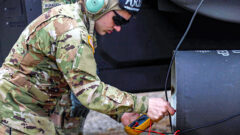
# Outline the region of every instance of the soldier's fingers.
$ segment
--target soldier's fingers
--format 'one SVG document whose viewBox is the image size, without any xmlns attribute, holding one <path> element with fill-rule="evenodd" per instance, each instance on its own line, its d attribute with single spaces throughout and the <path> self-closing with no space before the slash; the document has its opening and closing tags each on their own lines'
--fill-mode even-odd
<svg viewBox="0 0 240 135">
<path fill-rule="evenodd" d="M 175 110 L 175 109 L 170 106 L 168 108 L 168 112 L 172 115 L 174 115 L 176 111 Z"/>
<path fill-rule="evenodd" d="M 164 117 L 164 115 L 160 115 L 154 122 L 157 122 L 163 119 Z"/>
</svg>

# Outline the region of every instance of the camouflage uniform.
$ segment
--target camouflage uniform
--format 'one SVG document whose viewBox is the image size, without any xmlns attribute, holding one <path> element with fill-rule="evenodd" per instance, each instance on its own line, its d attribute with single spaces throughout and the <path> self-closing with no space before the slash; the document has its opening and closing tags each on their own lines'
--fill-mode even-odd
<svg viewBox="0 0 240 135">
<path fill-rule="evenodd" d="M 88 38 L 88 30 L 87 32 L 88 23 L 86 15 L 80 5 L 76 3 L 56 7 L 49 10 L 40 16 L 29 25 L 22 33 L 13 47 L 0 70 L 0 131 L 6 131 L 9 126 L 14 132 L 19 130 L 19 134 L 23 133 L 28 134 L 41 135 L 70 134 L 74 133 L 78 134 L 82 131 L 79 128 L 79 123 L 81 116 L 76 117 L 72 115 L 71 108 L 72 104 L 70 98 L 70 93 L 73 92 L 77 99 L 86 107 L 93 110 L 113 116 L 123 112 L 130 112 L 145 113 L 147 110 L 148 97 L 137 97 L 136 95 L 121 91 L 114 87 L 104 83 L 100 80 L 96 73 L 96 64 L 92 48 Z"/>
</svg>

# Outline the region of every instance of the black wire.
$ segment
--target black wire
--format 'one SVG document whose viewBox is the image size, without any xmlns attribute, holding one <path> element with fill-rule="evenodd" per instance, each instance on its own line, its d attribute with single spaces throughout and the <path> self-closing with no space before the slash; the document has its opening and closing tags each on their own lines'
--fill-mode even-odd
<svg viewBox="0 0 240 135">
<path fill-rule="evenodd" d="M 231 116 L 222 120 L 221 120 L 214 122 L 210 123 L 206 125 L 201 126 L 189 129 L 188 129 L 181 131 L 181 133 L 192 132 L 190 131 L 197 130 L 203 128 L 205 128 L 217 125 L 232 119 L 236 117 L 239 117 L 240 115 L 240 113 L 237 114 L 232 116 Z"/>
<path fill-rule="evenodd" d="M 194 131 L 195 130 L 197 130 L 203 128 L 211 127 L 225 122 L 232 119 L 240 116 L 240 113 L 239 113 L 237 114 L 236 114 L 227 118 L 225 118 L 225 119 L 214 122 L 204 125 L 197 127 L 192 128 L 183 130 L 179 132 L 181 133 L 178 134 L 181 134 Z M 145 130 L 144 130 L 134 129 L 137 130 L 145 132 L 150 132 Z M 167 135 L 167 134 L 171 135 L 172 134 L 173 135 L 174 133 L 163 133 L 161 134 L 166 134 Z M 150 131 L 151 133 L 158 134 L 156 133 Z"/>
<path fill-rule="evenodd" d="M 167 82 L 169 75 L 172 64 L 177 52 L 182 43 L 191 27 L 192 24 L 199 9 L 204 1 L 205 0 L 201 0 L 201 1 L 195 11 L 193 15 L 185 32 L 178 44 L 171 59 L 171 60 L 168 70 L 165 82 L 165 93 L 166 99 L 168 102 L 167 89 Z M 190 132 L 203 128 L 205 128 L 217 125 L 225 122 L 232 119 L 240 116 L 240 113 L 237 114 L 232 116 L 231 116 L 222 120 L 221 120 L 214 122 L 208 124 L 193 128 L 182 130 L 179 134 Z M 172 127 L 171 116 L 169 113 L 169 117 L 171 129 L 172 132 Z M 175 134 L 173 133 L 162 133 L 165 134 Z M 140 130 L 144 132 L 148 132 L 150 131 L 146 131 Z M 153 131 L 152 133 L 154 133 Z M 157 134 L 156 132 L 155 134 Z"/>
<path fill-rule="evenodd" d="M 189 31 L 192 25 L 193 21 L 194 20 L 197 13 L 199 9 L 204 1 L 205 0 L 201 0 L 201 1 L 198 5 L 191 19 L 185 32 L 178 44 L 171 59 L 170 65 L 169 65 L 167 74 L 165 82 L 165 96 L 167 101 L 168 101 L 167 90 L 167 82 L 169 77 L 170 71 L 173 61 L 173 59 L 174 59 L 177 52 L 182 43 Z M 169 118 L 171 130 L 172 132 L 173 130 L 171 118 L 171 116 L 169 113 Z"/>
<path fill-rule="evenodd" d="M 169 76 L 170 70 L 173 62 L 173 58 L 174 59 L 177 52 L 182 43 L 190 29 L 192 25 L 193 21 L 194 20 L 197 13 L 199 9 L 204 1 L 205 0 L 201 0 L 201 1 L 198 5 L 191 19 L 185 32 L 178 44 L 171 59 L 170 65 L 169 65 L 167 74 L 165 82 L 165 93 L 166 101 L 168 101 L 167 90 L 167 81 Z M 195 128 L 184 130 L 184 132 L 189 132 L 196 129 L 202 128 L 204 126 L 196 128 Z M 173 130 L 171 118 L 171 116 L 169 113 L 169 118 L 171 130 L 172 132 Z M 134 129 L 137 130 L 144 132 L 150 132 L 148 131 L 138 129 Z M 175 134 L 173 133 L 162 133 L 165 134 Z M 152 133 L 154 133 L 153 131 Z M 155 134 L 157 134 L 156 132 Z"/>
</svg>

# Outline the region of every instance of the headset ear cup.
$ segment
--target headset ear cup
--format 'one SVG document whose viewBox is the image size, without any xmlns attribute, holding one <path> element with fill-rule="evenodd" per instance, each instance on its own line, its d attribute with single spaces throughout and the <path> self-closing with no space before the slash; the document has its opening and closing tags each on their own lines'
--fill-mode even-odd
<svg viewBox="0 0 240 135">
<path fill-rule="evenodd" d="M 86 0 L 85 3 L 86 8 L 88 12 L 92 14 L 96 14 L 100 12 L 105 6 L 106 4 L 105 5 L 105 0 Z"/>
</svg>

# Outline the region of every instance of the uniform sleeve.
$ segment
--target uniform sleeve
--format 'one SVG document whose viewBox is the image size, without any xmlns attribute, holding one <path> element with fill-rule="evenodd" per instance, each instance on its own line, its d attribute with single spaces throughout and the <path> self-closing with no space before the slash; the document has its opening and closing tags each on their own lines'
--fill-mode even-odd
<svg viewBox="0 0 240 135">
<path fill-rule="evenodd" d="M 119 114 L 124 112 L 128 112 L 145 113 L 148 107 L 148 98 L 144 96 L 136 96 L 136 95 L 121 91 L 115 87 L 106 84 L 100 80 L 96 73 L 96 64 L 92 50 L 92 49 L 88 44 L 86 40 L 84 40 L 86 35 L 83 35 L 80 28 L 76 28 L 64 34 L 58 38 L 56 56 L 56 60 L 58 67 L 64 75 L 64 77 L 68 83 L 71 89 L 80 102 L 85 106 L 90 109 L 103 113 L 110 115 Z"/>
</svg>

